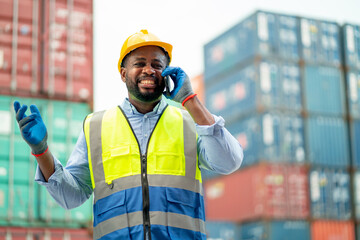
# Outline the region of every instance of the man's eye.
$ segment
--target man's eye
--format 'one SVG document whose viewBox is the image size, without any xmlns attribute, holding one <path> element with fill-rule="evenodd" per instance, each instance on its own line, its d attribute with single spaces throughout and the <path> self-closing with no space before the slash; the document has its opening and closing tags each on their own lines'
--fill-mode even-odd
<svg viewBox="0 0 360 240">
<path fill-rule="evenodd" d="M 153 67 L 157 69 L 161 69 L 164 67 L 160 64 L 154 64 Z"/>
<path fill-rule="evenodd" d="M 133 65 L 138 66 L 144 66 L 145 64 L 141 62 L 137 62 L 139 63 L 136 63 Z"/>
</svg>

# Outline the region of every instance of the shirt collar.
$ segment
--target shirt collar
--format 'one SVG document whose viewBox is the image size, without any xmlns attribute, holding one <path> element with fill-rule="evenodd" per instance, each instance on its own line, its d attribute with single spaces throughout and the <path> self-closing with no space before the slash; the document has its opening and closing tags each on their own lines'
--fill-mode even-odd
<svg viewBox="0 0 360 240">
<path fill-rule="evenodd" d="M 121 103 L 121 107 L 126 114 L 136 115 L 140 114 L 141 115 L 145 115 L 145 114 L 139 113 L 135 107 L 131 104 L 128 98 L 125 98 L 122 104 Z M 146 113 L 148 115 L 153 115 L 160 114 L 164 109 L 167 105 L 167 104 L 162 98 L 161 100 L 154 108 L 152 112 Z"/>
</svg>

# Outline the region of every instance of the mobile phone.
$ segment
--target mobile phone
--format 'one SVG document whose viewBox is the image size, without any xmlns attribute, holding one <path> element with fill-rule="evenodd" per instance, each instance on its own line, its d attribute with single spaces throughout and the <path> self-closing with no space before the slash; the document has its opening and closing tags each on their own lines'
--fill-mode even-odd
<svg viewBox="0 0 360 240">
<path fill-rule="evenodd" d="M 168 75 L 164 77 L 165 85 L 165 94 L 166 96 L 170 96 L 170 80 Z"/>
</svg>

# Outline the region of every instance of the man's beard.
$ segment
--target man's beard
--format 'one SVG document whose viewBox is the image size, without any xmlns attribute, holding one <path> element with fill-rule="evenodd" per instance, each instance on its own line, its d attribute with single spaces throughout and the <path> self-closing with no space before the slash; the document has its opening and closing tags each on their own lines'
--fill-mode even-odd
<svg viewBox="0 0 360 240">
<path fill-rule="evenodd" d="M 158 85 L 159 81 L 159 79 L 154 77 L 155 81 L 156 87 L 153 92 L 148 92 L 142 93 L 139 88 L 138 83 L 140 82 L 136 81 L 135 84 L 133 81 L 129 80 L 128 76 L 125 76 L 126 80 L 126 85 L 129 93 L 137 99 L 144 102 L 153 102 L 159 100 L 162 94 L 165 87 L 164 82 L 163 80 L 161 85 Z"/>
</svg>

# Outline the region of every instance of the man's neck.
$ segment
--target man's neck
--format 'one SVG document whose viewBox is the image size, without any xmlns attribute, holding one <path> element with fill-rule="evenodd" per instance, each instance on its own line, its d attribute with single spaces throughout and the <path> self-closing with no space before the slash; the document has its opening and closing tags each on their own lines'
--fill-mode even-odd
<svg viewBox="0 0 360 240">
<path fill-rule="evenodd" d="M 134 106 L 139 113 L 145 114 L 151 112 L 160 101 L 161 100 L 158 100 L 154 102 L 144 102 L 132 99 L 129 96 L 129 99 L 130 103 Z"/>
</svg>

